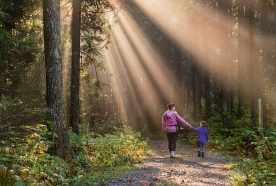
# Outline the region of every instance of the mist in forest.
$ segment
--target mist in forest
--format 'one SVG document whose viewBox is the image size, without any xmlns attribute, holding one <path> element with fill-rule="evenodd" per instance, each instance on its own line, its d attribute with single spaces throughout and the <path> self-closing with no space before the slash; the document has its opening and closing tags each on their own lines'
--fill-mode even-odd
<svg viewBox="0 0 276 186">
<path fill-rule="evenodd" d="M 108 43 L 102 44 L 101 48 L 105 48 L 100 56 L 95 57 L 91 64 L 86 65 L 89 54 L 81 53 L 81 115 L 84 126 L 88 130 L 99 116 L 115 118 L 125 124 L 141 131 L 159 131 L 161 114 L 166 110 L 166 104 L 171 102 L 176 103 L 179 114 L 189 121 L 207 120 L 215 113 L 230 113 L 240 117 L 243 112 L 249 112 L 257 122 L 259 112 L 258 107 L 258 100 L 261 99 L 263 112 L 267 113 L 263 120 L 274 121 L 276 100 L 275 91 L 276 84 L 275 67 L 275 31 L 275 13 L 267 11 L 266 6 L 259 1 L 253 4 L 236 1 L 207 2 L 201 1 L 134 0 L 128 1 L 115 1 L 111 2 L 115 11 L 107 11 L 106 18 L 110 25 L 109 38 Z M 72 10 L 69 3 L 62 6 L 61 16 L 62 24 L 62 38 L 64 88 L 65 98 L 69 100 L 70 78 L 70 63 L 71 57 L 70 44 L 70 26 Z M 87 44 L 85 40 L 81 40 L 81 47 Z M 66 105 L 67 111 L 70 105 Z"/>
<path fill-rule="evenodd" d="M 269 32 L 270 28 L 263 25 L 264 20 L 269 18 L 263 15 L 261 3 L 251 4 L 243 4 L 239 2 L 224 2 L 213 4 L 209 4 L 199 1 L 133 0 L 135 1 L 122 1 L 121 8 L 117 15 L 119 21 L 112 27 L 111 43 L 104 53 L 106 66 L 111 76 L 111 84 L 115 102 L 118 106 L 125 121 L 135 128 L 145 131 L 153 131 L 160 128 L 160 118 L 168 102 L 175 102 L 181 116 L 188 120 L 195 120 L 206 119 L 206 112 L 207 106 L 219 112 L 227 112 L 238 111 L 242 104 L 251 106 L 251 115 L 258 115 L 257 102 L 259 98 L 266 102 L 263 106 L 273 113 L 276 101 L 275 92 L 275 58 L 275 37 Z M 221 102 L 217 104 L 217 98 L 222 98 Z M 271 16 L 270 20 L 275 22 L 275 17 Z M 271 63 L 271 68 L 264 68 Z M 212 106 L 214 101 L 217 106 Z M 210 88 L 215 90 L 210 92 Z M 274 77 L 270 78 L 272 73 Z"/>
</svg>

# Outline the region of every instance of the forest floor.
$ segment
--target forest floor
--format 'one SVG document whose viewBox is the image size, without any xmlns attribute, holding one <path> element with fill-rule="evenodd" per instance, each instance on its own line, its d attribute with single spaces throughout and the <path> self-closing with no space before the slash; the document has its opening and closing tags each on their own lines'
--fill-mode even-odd
<svg viewBox="0 0 276 186">
<path fill-rule="evenodd" d="M 197 157 L 197 152 L 194 146 L 177 143 L 177 158 L 170 158 L 168 153 L 166 140 L 154 140 L 150 142 L 151 147 L 154 152 L 154 155 L 148 159 L 136 165 L 134 168 L 127 172 L 117 179 L 108 181 L 103 185 L 118 186 L 144 186 L 155 185 L 159 186 L 170 185 L 214 185 L 232 185 L 228 175 L 228 171 L 230 166 L 229 163 L 225 157 L 216 153 L 212 152 L 207 152 L 205 159 Z"/>
</svg>

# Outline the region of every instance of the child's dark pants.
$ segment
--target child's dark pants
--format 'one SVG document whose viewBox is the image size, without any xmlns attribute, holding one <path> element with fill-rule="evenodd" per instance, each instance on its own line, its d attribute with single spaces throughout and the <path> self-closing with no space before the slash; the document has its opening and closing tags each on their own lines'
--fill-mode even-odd
<svg viewBox="0 0 276 186">
<path fill-rule="evenodd" d="M 177 132 L 173 132 L 171 133 L 167 133 L 168 143 L 169 152 L 170 151 L 176 151 L 176 144 L 178 133 Z"/>
<path fill-rule="evenodd" d="M 205 153 L 206 147 L 206 143 L 198 141 L 197 140 L 197 145 L 198 153 L 199 157 L 201 155 L 203 158 Z"/>
</svg>

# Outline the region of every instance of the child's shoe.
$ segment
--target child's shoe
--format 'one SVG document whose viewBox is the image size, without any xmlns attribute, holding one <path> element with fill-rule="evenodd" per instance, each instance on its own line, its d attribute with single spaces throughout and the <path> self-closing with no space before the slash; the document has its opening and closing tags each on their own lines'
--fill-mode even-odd
<svg viewBox="0 0 276 186">
<path fill-rule="evenodd" d="M 202 156 L 201 155 L 200 151 L 198 151 L 198 157 Z"/>
<path fill-rule="evenodd" d="M 204 158 L 204 154 L 205 155 L 203 151 L 201 156 L 203 157 L 201 158 Z"/>
</svg>

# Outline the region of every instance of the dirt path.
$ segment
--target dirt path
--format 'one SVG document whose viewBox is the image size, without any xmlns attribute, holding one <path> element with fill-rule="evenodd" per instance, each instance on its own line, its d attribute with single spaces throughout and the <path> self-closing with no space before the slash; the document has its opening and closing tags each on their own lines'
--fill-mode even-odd
<svg viewBox="0 0 276 186">
<path fill-rule="evenodd" d="M 118 179 L 114 180 L 108 181 L 106 185 L 115 186 L 134 186 L 163 185 L 231 185 L 229 178 L 227 176 L 227 163 L 226 159 L 222 156 L 211 152 L 207 152 L 205 159 L 199 158 L 196 153 L 196 148 L 187 145 L 177 144 L 177 158 L 170 158 L 168 154 L 167 147 L 167 141 L 163 140 L 159 140 L 155 141 L 151 141 L 151 148 L 155 151 L 155 155 L 146 161 L 139 164 L 133 169 L 127 172 Z"/>
</svg>

